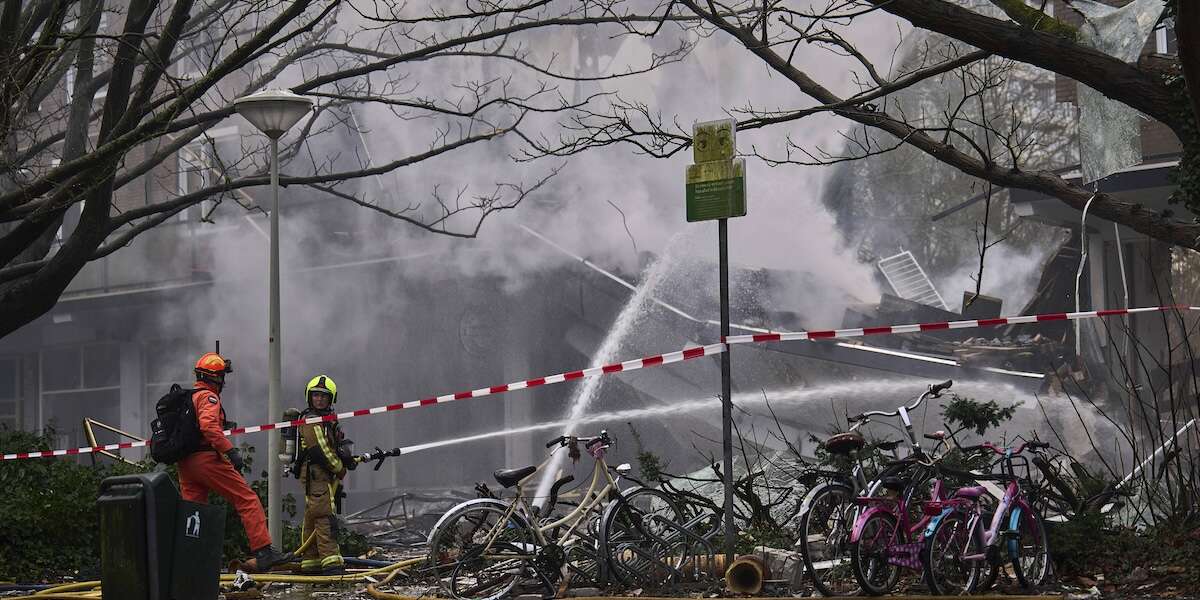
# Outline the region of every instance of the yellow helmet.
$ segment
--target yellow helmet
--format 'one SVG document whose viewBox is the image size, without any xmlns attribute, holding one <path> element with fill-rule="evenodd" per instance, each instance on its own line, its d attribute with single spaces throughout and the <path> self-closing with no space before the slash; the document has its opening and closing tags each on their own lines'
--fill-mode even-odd
<svg viewBox="0 0 1200 600">
<path fill-rule="evenodd" d="M 307 384 L 305 393 L 306 401 L 311 406 L 311 394 L 315 391 L 328 393 L 331 397 L 330 405 L 336 404 L 337 400 L 337 388 L 336 384 L 331 378 L 323 374 L 313 377 Z"/>
</svg>

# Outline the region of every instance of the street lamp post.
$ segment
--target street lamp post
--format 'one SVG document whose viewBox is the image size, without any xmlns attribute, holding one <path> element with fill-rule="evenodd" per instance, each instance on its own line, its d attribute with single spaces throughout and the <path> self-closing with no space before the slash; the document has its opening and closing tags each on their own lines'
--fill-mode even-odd
<svg viewBox="0 0 1200 600">
<path fill-rule="evenodd" d="M 285 90 L 267 90 L 239 98 L 233 102 L 234 109 L 256 128 L 269 137 L 271 146 L 271 185 L 269 283 L 269 378 L 268 421 L 281 419 L 281 366 L 279 252 L 279 216 L 278 139 L 312 109 L 313 100 Z M 268 439 L 268 524 L 273 547 L 280 548 L 282 540 L 281 517 L 281 473 L 279 451 L 280 437 L 272 434 Z"/>
</svg>

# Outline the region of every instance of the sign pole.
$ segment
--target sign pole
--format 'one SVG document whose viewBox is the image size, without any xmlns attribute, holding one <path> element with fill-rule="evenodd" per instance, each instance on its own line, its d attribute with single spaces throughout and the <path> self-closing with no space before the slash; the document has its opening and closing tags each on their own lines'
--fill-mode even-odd
<svg viewBox="0 0 1200 600">
<path fill-rule="evenodd" d="M 721 356 L 722 402 L 722 429 L 724 492 L 724 546 L 726 565 L 731 565 L 734 558 L 736 541 L 736 530 L 734 520 L 734 492 L 732 421 L 731 365 L 729 348 L 727 344 Z M 722 217 L 718 222 L 720 297 L 720 333 L 723 341 L 730 333 L 729 277 L 728 258 L 728 219 Z"/>
<path fill-rule="evenodd" d="M 745 161 L 736 157 L 736 120 L 727 119 L 695 124 L 693 128 L 693 147 L 694 163 L 688 166 L 686 174 L 685 197 L 686 221 L 693 222 L 718 220 L 719 257 L 720 331 L 723 341 L 730 333 L 729 272 L 728 255 L 728 218 L 746 216 Z M 734 479 L 733 464 L 731 360 L 728 344 L 721 356 L 722 444 L 722 475 L 724 490 L 724 552 L 727 566 L 732 564 L 736 550 L 737 530 L 734 519 Z"/>
</svg>

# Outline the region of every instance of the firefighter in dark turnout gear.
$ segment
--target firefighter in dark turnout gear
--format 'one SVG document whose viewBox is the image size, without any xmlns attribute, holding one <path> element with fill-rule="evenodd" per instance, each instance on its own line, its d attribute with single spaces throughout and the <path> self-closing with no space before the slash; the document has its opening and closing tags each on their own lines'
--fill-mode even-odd
<svg viewBox="0 0 1200 600">
<path fill-rule="evenodd" d="M 344 561 L 340 553 L 337 541 L 336 503 L 341 481 L 348 470 L 355 468 L 356 460 L 342 447 L 343 438 L 336 420 L 302 425 L 299 429 L 296 468 L 305 492 L 305 507 L 302 535 L 303 541 L 315 533 L 316 539 L 302 555 L 301 570 L 307 573 L 330 573 L 344 570 Z M 326 375 L 318 375 L 310 380 L 306 387 L 307 408 L 299 418 L 330 415 L 338 397 L 336 383 Z"/>
</svg>

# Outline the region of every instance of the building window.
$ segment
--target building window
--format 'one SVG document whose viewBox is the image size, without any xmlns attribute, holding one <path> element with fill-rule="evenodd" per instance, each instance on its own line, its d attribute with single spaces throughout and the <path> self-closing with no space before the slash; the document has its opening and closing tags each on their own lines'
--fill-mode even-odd
<svg viewBox="0 0 1200 600">
<path fill-rule="evenodd" d="M 83 424 L 83 418 L 89 418 L 111 426 L 119 426 L 121 417 L 120 410 L 120 392 L 119 388 L 69 391 L 43 395 L 43 430 L 54 432 L 53 443 L 56 448 L 66 448 L 90 445 Z"/>
<path fill-rule="evenodd" d="M 75 89 L 76 73 L 76 66 L 69 66 L 64 76 L 65 92 L 65 104 L 70 107 Z M 93 103 L 104 100 L 107 94 L 107 84 L 97 90 L 93 96 Z"/>
<path fill-rule="evenodd" d="M 65 235 L 65 214 L 64 216 L 64 221 L 59 223 L 60 224 L 56 231 L 54 240 L 52 243 L 51 254 L 55 253 L 64 241 Z M 61 163 L 61 159 L 55 158 L 50 160 L 50 168 L 53 169 L 58 167 Z M 82 211 L 83 200 L 79 204 L 80 215 Z"/>
<path fill-rule="evenodd" d="M 18 429 L 20 421 L 20 400 L 19 361 L 15 358 L 0 358 L 0 428 Z"/>
<path fill-rule="evenodd" d="M 1173 19 L 1169 19 L 1160 24 L 1154 31 L 1155 37 L 1155 52 L 1161 54 L 1176 54 L 1178 50 L 1178 44 L 1175 32 Z"/>
<path fill-rule="evenodd" d="M 44 350 L 42 354 L 42 389 L 46 391 L 62 391 L 79 389 L 83 387 L 82 361 L 82 347 L 64 347 Z"/>
<path fill-rule="evenodd" d="M 236 165 L 241 156 L 241 145 L 236 127 L 227 127 L 213 130 L 203 137 L 196 140 L 184 147 L 177 153 L 176 192 L 181 196 L 199 191 L 227 178 L 236 177 Z M 208 216 L 212 212 L 214 201 L 204 200 L 199 203 L 179 213 L 179 221 L 197 221 Z"/>
<path fill-rule="evenodd" d="M 56 445 L 60 447 L 74 447 L 87 443 L 82 424 L 83 418 L 88 417 L 112 425 L 120 422 L 120 347 L 113 342 L 44 349 L 40 355 L 40 427 L 54 432 Z"/>
<path fill-rule="evenodd" d="M 44 393 L 50 393 L 96 389 L 118 388 L 120 384 L 120 349 L 117 343 L 98 343 L 79 346 L 70 346 L 45 349 L 41 353 L 41 388 Z"/>
<path fill-rule="evenodd" d="M 203 345 L 196 341 L 183 338 L 146 341 L 143 346 L 145 382 L 148 398 L 156 398 L 166 393 L 172 384 L 179 384 L 186 387 L 194 378 L 192 370 L 195 361 L 202 352 Z"/>
<path fill-rule="evenodd" d="M 186 146 L 178 152 L 177 177 L 177 195 L 182 196 L 195 192 L 209 186 L 210 176 L 212 171 L 208 153 L 202 144 L 194 143 Z M 179 213 L 179 221 L 198 220 L 206 216 L 211 205 L 209 201 L 205 200 Z"/>
</svg>

